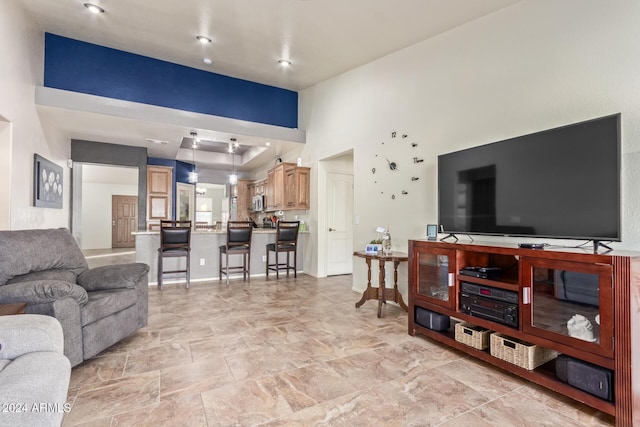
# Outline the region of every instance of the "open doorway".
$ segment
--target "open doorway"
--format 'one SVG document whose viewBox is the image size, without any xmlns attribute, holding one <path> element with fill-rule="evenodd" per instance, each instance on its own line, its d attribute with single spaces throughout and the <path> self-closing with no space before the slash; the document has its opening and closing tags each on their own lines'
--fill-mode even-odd
<svg viewBox="0 0 640 427">
<path fill-rule="evenodd" d="M 220 184 L 198 183 L 196 187 L 195 217 L 196 225 L 202 225 L 209 229 L 219 229 L 221 223 L 228 220 L 229 208 L 229 202 L 227 196 L 227 188 L 226 184 Z"/>
<path fill-rule="evenodd" d="M 81 168 L 80 215 L 81 220 L 80 224 L 74 224 L 74 228 L 78 228 L 81 248 L 91 267 L 135 261 L 135 239 L 131 233 L 137 230 L 138 214 L 138 168 L 118 166 L 74 163 L 74 169 Z M 79 200 L 73 200 L 77 204 Z"/>
</svg>

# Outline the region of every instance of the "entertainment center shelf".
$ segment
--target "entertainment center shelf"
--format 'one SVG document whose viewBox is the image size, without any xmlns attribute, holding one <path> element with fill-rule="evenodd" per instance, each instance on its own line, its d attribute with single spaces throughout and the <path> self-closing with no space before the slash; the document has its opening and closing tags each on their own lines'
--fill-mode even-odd
<svg viewBox="0 0 640 427">
<path fill-rule="evenodd" d="M 575 248 L 551 248 L 536 250 L 496 244 L 410 240 L 409 245 L 409 314 L 408 331 L 410 335 L 423 335 L 457 349 L 481 360 L 616 417 L 616 425 L 625 426 L 640 425 L 640 372 L 632 371 L 632 366 L 640 367 L 640 335 L 632 332 L 632 325 L 640 325 L 640 253 L 618 252 L 595 253 Z M 455 324 L 460 322 L 476 326 L 506 337 L 504 346 L 511 338 L 531 348 L 552 350 L 551 357 L 561 353 L 563 358 L 611 375 L 612 383 L 600 385 L 600 391 L 560 379 L 556 373 L 555 358 L 530 370 L 494 356 L 490 348 L 478 349 L 456 339 Z M 597 394 L 609 386 L 614 396 L 603 397 Z M 447 315 L 452 320 L 449 328 L 438 326 Z"/>
</svg>

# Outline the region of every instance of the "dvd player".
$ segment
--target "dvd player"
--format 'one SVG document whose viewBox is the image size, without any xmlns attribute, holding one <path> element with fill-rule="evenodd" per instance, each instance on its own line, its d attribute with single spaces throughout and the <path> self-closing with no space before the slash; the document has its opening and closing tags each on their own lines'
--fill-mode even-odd
<svg viewBox="0 0 640 427">
<path fill-rule="evenodd" d="M 458 272 L 462 275 L 490 280 L 494 280 L 499 279 L 501 275 L 502 269 L 497 267 L 473 267 L 472 266 L 463 268 Z"/>
</svg>

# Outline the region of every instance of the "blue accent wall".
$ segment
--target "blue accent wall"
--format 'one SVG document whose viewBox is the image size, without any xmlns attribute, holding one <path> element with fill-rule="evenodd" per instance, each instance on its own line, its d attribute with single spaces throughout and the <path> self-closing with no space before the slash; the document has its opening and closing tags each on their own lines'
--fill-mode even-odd
<svg viewBox="0 0 640 427">
<path fill-rule="evenodd" d="M 175 160 L 176 165 L 175 168 L 176 182 L 189 183 L 188 177 L 190 173 L 195 171 L 195 167 L 193 164 Z"/>
<path fill-rule="evenodd" d="M 200 113 L 290 128 L 298 128 L 298 93 L 292 91 L 204 71 L 139 55 L 46 33 L 45 46 L 44 86 L 48 87 Z"/>
</svg>

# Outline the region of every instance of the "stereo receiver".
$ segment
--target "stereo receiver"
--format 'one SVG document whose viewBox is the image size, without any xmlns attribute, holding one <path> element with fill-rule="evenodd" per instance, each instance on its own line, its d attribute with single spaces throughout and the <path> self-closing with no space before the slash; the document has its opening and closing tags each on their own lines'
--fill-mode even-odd
<svg viewBox="0 0 640 427">
<path fill-rule="evenodd" d="M 500 323 L 517 328 L 518 326 L 518 293 L 502 289 L 462 282 L 460 290 L 460 309 L 470 315 Z"/>
</svg>

